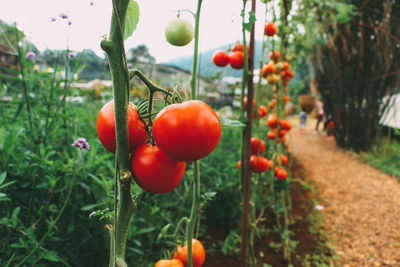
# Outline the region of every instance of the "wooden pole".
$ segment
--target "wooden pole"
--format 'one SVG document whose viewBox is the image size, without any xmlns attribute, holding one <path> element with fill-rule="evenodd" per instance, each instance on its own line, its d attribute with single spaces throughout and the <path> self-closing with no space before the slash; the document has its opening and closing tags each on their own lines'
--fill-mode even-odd
<svg viewBox="0 0 400 267">
<path fill-rule="evenodd" d="M 252 118 L 254 91 L 253 79 L 254 59 L 254 40 L 255 24 L 253 23 L 251 29 L 248 60 L 248 69 L 249 73 L 248 80 L 248 86 L 247 97 L 248 101 L 247 110 L 247 118 L 248 122 L 246 127 L 244 131 L 244 152 L 243 169 L 244 173 L 243 180 L 243 198 L 241 236 L 242 241 L 241 244 L 241 267 L 247 267 L 248 254 L 249 234 L 249 207 L 251 187 L 251 178 L 250 163 L 251 147 L 250 143 L 252 132 Z M 255 0 L 252 0 L 252 6 L 251 11 L 255 14 Z"/>
</svg>

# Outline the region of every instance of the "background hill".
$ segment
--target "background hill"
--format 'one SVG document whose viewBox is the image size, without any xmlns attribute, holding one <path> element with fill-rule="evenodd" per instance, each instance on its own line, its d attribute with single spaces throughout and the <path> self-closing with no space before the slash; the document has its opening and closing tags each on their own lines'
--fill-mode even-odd
<svg viewBox="0 0 400 267">
<path fill-rule="evenodd" d="M 216 50 L 227 50 L 227 48 L 231 47 L 235 44 L 227 44 L 222 46 L 202 52 L 201 52 L 199 56 L 200 66 L 201 73 L 199 74 L 204 77 L 213 76 L 216 72 L 221 70 L 225 71 L 225 76 L 229 76 L 240 77 L 242 76 L 242 70 L 236 70 L 229 66 L 222 68 L 217 67 L 212 61 L 212 56 Z M 165 64 L 172 65 L 188 71 L 192 71 L 192 67 L 193 57 L 191 56 L 184 56 L 186 57 L 181 57 L 162 63 Z M 255 68 L 258 68 L 259 61 L 261 55 L 262 41 L 255 41 Z"/>
</svg>

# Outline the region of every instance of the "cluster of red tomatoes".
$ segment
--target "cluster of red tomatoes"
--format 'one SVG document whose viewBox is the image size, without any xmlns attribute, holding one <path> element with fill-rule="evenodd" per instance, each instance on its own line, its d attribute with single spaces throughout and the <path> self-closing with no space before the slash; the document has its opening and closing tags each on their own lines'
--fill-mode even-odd
<svg viewBox="0 0 400 267">
<path fill-rule="evenodd" d="M 271 170 L 275 165 L 275 176 L 280 179 L 287 179 L 287 171 L 278 166 L 283 166 L 287 164 L 288 160 L 287 156 L 283 154 L 277 157 L 273 161 L 261 155 L 266 151 L 266 145 L 265 141 L 254 136 L 251 140 L 251 149 L 250 166 L 252 171 L 258 173 L 262 173 L 268 170 Z M 270 129 L 267 135 L 268 139 L 275 140 L 279 143 L 282 142 L 288 149 L 288 144 L 286 144 L 286 133 L 293 127 L 289 121 L 282 119 L 278 119 L 276 114 L 271 114 L 268 118 L 267 122 Z M 257 111 L 260 119 L 264 117 L 268 114 L 268 108 L 263 105 L 259 105 Z M 244 97 L 243 104 L 246 110 L 248 103 L 247 97 Z M 252 105 L 254 110 L 256 107 L 256 101 L 254 98 Z M 270 103 L 269 105 L 272 110 L 275 107 L 277 99 L 276 98 L 273 107 Z M 237 164 L 237 168 L 240 169 L 241 167 L 241 160 Z M 287 97 L 283 99 L 285 103 L 291 99 Z M 255 116 L 255 112 L 253 112 L 253 117 Z M 279 132 L 277 129 L 279 124 Z"/>
<path fill-rule="evenodd" d="M 213 61 L 216 66 L 221 67 L 226 67 L 229 63 L 231 67 L 235 69 L 242 69 L 244 65 L 244 59 L 243 44 L 239 43 L 238 43 L 232 48 L 232 52 L 229 54 L 225 51 L 219 50 L 214 53 L 213 57 Z M 247 45 L 247 51 L 249 51 L 249 47 Z"/>
<path fill-rule="evenodd" d="M 185 102 L 170 105 L 161 110 L 153 120 L 151 132 L 154 140 L 148 140 L 149 135 L 144 122 L 140 119 L 135 105 L 129 102 L 128 111 L 129 152 L 132 153 L 131 166 L 135 181 L 144 190 L 151 193 L 167 193 L 174 189 L 180 182 L 185 173 L 186 163 L 195 161 L 208 155 L 214 150 L 220 140 L 221 128 L 219 118 L 212 108 L 202 101 L 196 100 L 191 100 Z M 98 115 L 96 125 L 98 137 L 105 148 L 114 153 L 116 152 L 116 144 L 114 102 L 110 101 L 103 106 Z"/>
<path fill-rule="evenodd" d="M 182 246 L 178 245 L 177 248 L 176 252 L 174 252 L 174 258 L 172 259 L 166 259 L 160 260 L 156 263 L 154 267 L 185 267 L 187 266 L 188 258 L 187 260 L 188 250 L 187 245 Z M 205 250 L 201 242 L 195 239 L 192 239 L 192 253 L 193 267 L 199 267 L 203 265 L 205 261 Z"/>
<path fill-rule="evenodd" d="M 290 65 L 287 61 L 279 62 L 280 58 L 280 54 L 279 51 L 275 50 L 269 54 L 269 59 L 270 57 L 271 61 L 263 66 L 262 71 L 262 76 L 266 79 L 269 84 L 275 84 L 282 78 L 283 85 L 286 87 L 291 79 L 293 78 L 295 73 L 290 69 Z"/>
<path fill-rule="evenodd" d="M 284 154 L 279 155 L 281 156 L 275 157 L 272 161 L 262 155 L 266 150 L 266 145 L 265 141 L 254 136 L 251 140 L 251 149 L 250 166 L 252 171 L 256 173 L 262 173 L 266 171 L 270 170 L 275 166 L 275 174 L 277 178 L 282 179 L 287 179 L 287 172 L 283 168 L 279 167 L 279 162 L 283 166 L 287 164 L 289 158 Z M 237 168 L 240 169 L 241 167 L 241 161 L 237 161 Z"/>
</svg>

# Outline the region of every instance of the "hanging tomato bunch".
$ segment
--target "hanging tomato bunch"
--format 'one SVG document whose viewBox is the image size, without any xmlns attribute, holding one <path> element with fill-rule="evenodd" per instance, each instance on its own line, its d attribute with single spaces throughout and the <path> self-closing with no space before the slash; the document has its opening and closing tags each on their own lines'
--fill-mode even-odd
<svg viewBox="0 0 400 267">
<path fill-rule="evenodd" d="M 215 65 L 219 67 L 226 67 L 229 63 L 231 67 L 238 70 L 243 68 L 244 64 L 244 59 L 243 44 L 241 43 L 237 43 L 231 50 L 231 54 L 228 54 L 228 51 L 218 50 L 213 54 L 213 58 L 212 59 Z M 249 47 L 247 45 L 247 51 L 249 51 Z"/>
<path fill-rule="evenodd" d="M 145 123 L 140 119 L 135 105 L 128 103 L 129 152 L 132 153 L 131 166 L 136 183 L 144 190 L 150 193 L 159 194 L 170 192 L 179 184 L 185 174 L 186 162 L 191 162 L 207 156 L 216 148 L 221 136 L 221 127 L 219 119 L 214 110 L 205 103 L 198 100 L 191 100 L 181 103 L 171 104 L 163 109 L 157 114 L 152 123 L 151 135 L 147 131 Z M 114 110 L 114 102 L 110 101 L 103 106 L 98 115 L 97 122 L 97 134 L 104 147 L 111 152 L 116 153 L 116 141 Z M 152 140 L 147 139 L 152 135 Z"/>
</svg>

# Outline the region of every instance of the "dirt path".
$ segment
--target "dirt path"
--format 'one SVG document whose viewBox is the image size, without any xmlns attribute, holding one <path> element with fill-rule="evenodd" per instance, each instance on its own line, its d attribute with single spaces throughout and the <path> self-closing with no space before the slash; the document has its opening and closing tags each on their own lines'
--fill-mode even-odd
<svg viewBox="0 0 400 267">
<path fill-rule="evenodd" d="M 320 205 L 324 207 L 323 211 L 331 236 L 332 244 L 340 258 L 340 265 L 345 266 L 400 266 L 400 184 L 397 179 L 385 174 L 363 162 L 358 155 L 343 150 L 337 147 L 332 139 L 328 139 L 326 135 L 321 133 L 314 134 L 310 126 L 303 134 L 297 129 L 293 129 L 291 136 L 292 151 L 295 157 L 306 170 L 309 178 L 315 182 L 319 195 L 323 201 Z"/>
</svg>

